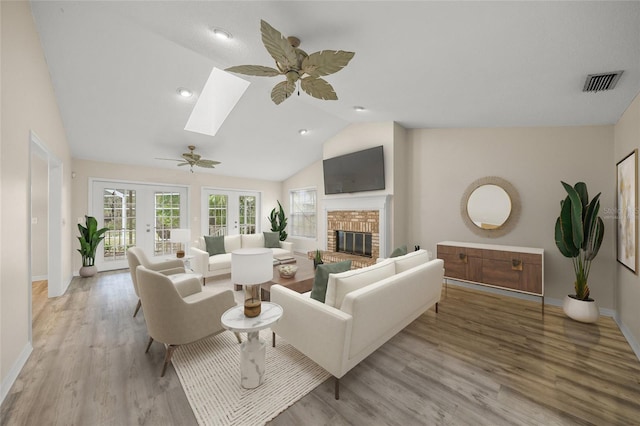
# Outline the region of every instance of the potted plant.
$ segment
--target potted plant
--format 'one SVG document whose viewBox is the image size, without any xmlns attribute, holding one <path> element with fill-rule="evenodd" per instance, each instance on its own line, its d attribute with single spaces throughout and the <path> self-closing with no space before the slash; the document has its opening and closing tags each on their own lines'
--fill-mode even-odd
<svg viewBox="0 0 640 426">
<path fill-rule="evenodd" d="M 285 231 L 287 224 L 287 220 L 285 216 L 284 210 L 279 201 L 277 201 L 279 209 L 277 213 L 275 207 L 271 212 L 269 218 L 268 218 L 271 224 L 271 232 L 279 232 L 279 241 L 285 241 L 287 237 L 287 233 Z"/>
<path fill-rule="evenodd" d="M 603 239 L 604 231 L 604 223 L 598 215 L 600 206 L 600 192 L 589 202 L 587 187 L 584 182 L 578 182 L 573 187 L 563 181 L 562 184 L 568 195 L 561 203 L 561 211 L 555 225 L 555 241 L 558 248 L 565 257 L 572 258 L 575 276 L 575 294 L 565 297 L 563 307 L 565 314 L 575 320 L 583 322 L 596 322 L 599 316 L 599 312 L 596 302 L 590 298 L 588 279 L 592 261 L 597 255 Z"/>
<path fill-rule="evenodd" d="M 85 226 L 78 224 L 78 228 L 81 236 L 77 237 L 80 243 L 80 249 L 78 249 L 82 257 L 82 266 L 79 271 L 80 277 L 89 277 L 94 275 L 97 273 L 97 269 L 94 264 L 96 250 L 99 244 L 104 238 L 104 234 L 109 228 L 104 228 L 98 229 L 95 217 L 85 215 Z"/>
<path fill-rule="evenodd" d="M 321 255 L 321 251 L 318 249 L 317 249 L 313 260 L 314 264 L 314 269 L 316 269 L 318 265 L 323 264 L 322 256 Z"/>
</svg>

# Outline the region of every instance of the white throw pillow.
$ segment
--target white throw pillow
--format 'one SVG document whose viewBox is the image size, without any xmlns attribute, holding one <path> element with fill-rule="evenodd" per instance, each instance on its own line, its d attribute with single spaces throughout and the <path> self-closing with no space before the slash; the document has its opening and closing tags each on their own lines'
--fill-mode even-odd
<svg viewBox="0 0 640 426">
<path fill-rule="evenodd" d="M 330 274 L 327 285 L 325 304 L 340 309 L 345 296 L 350 292 L 356 290 L 394 275 L 395 273 L 395 262 L 391 259 L 364 268 L 352 270 L 336 274 Z"/>
<path fill-rule="evenodd" d="M 230 236 L 225 236 L 224 241 L 225 251 L 226 253 L 230 253 L 242 247 L 241 242 L 241 235 L 232 235 Z"/>
<path fill-rule="evenodd" d="M 265 248 L 264 240 L 264 236 L 261 232 L 260 234 L 241 234 L 241 244 L 242 248 Z"/>
<path fill-rule="evenodd" d="M 396 273 L 400 273 L 413 268 L 417 266 L 428 262 L 429 260 L 428 252 L 422 249 L 412 252 L 408 253 L 405 255 L 393 258 L 396 266 Z"/>
</svg>

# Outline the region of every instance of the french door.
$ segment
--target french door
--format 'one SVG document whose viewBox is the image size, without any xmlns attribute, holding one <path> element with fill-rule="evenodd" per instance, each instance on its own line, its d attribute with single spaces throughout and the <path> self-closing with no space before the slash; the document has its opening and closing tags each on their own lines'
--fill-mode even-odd
<svg viewBox="0 0 640 426">
<path fill-rule="evenodd" d="M 127 267 L 126 250 L 133 246 L 141 247 L 150 258 L 174 253 L 180 248 L 179 244 L 170 242 L 170 229 L 187 228 L 187 187 L 139 184 L 96 180 L 92 184 L 92 209 L 100 227 L 108 227 L 104 240 L 96 252 L 95 264 L 101 270 L 123 269 Z"/>
<path fill-rule="evenodd" d="M 215 236 L 243 234 L 254 234 L 260 231 L 260 225 L 257 219 L 257 214 L 260 210 L 260 197 L 258 192 L 246 191 L 202 189 L 202 210 L 201 215 L 202 219 L 202 234 Z"/>
</svg>

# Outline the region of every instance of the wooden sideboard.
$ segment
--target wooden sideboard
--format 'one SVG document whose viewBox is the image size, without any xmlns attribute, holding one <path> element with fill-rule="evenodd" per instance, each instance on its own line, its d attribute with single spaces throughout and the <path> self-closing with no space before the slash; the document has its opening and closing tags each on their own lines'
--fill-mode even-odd
<svg viewBox="0 0 640 426">
<path fill-rule="evenodd" d="M 529 294 L 541 297 L 542 310 L 544 314 L 544 249 L 484 244 L 449 241 L 444 241 L 437 244 L 437 257 L 444 261 L 445 279 L 459 280 L 492 287 Z"/>
</svg>

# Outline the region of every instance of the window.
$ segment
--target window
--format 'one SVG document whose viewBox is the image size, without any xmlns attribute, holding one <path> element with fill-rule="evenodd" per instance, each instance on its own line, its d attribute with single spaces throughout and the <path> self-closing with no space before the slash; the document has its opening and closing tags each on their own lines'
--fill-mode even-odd
<svg viewBox="0 0 640 426">
<path fill-rule="evenodd" d="M 290 215 L 289 220 L 291 236 L 296 237 L 317 238 L 316 203 L 316 195 L 317 191 L 313 189 L 290 190 Z"/>
</svg>

